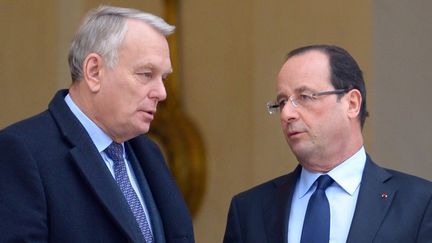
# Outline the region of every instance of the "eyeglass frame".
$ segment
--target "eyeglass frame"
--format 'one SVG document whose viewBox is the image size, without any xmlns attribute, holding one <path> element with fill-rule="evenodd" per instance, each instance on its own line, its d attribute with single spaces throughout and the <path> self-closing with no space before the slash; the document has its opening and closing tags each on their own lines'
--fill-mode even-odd
<svg viewBox="0 0 432 243">
<path fill-rule="evenodd" d="M 298 98 L 293 98 L 293 96 L 298 96 L 296 95 L 291 95 L 289 97 L 278 102 L 278 101 L 273 102 L 271 101 L 267 102 L 266 107 L 269 114 L 272 115 L 278 111 L 282 105 L 282 101 L 287 103 L 288 99 L 294 108 L 298 108 L 299 106 L 298 102 Z M 310 94 L 299 94 L 307 97 L 312 99 L 313 100 L 320 96 L 336 94 L 344 94 L 350 91 L 352 89 L 336 89 L 334 90 L 330 90 L 317 92 Z"/>
</svg>

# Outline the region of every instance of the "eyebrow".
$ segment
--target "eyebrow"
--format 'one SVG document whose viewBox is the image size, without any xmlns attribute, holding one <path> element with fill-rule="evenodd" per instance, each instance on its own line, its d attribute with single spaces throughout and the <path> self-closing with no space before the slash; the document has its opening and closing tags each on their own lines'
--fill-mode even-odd
<svg viewBox="0 0 432 243">
<path fill-rule="evenodd" d="M 301 86 L 300 86 L 294 89 L 294 93 L 297 94 L 299 94 L 306 91 L 310 92 L 314 92 L 314 90 L 304 85 L 303 85 Z M 276 101 L 281 99 L 283 98 L 287 98 L 290 97 L 284 94 L 278 94 L 276 97 Z"/>
<path fill-rule="evenodd" d="M 146 63 L 142 65 L 141 64 L 136 66 L 139 68 L 148 68 L 153 69 L 154 67 L 155 66 L 151 63 Z"/>
<path fill-rule="evenodd" d="M 285 98 L 289 98 L 284 94 L 278 94 L 276 97 L 275 101 L 278 101 L 284 98 L 287 99 Z"/>
<path fill-rule="evenodd" d="M 150 68 L 148 69 L 154 70 L 154 69 L 158 70 L 158 68 L 157 68 L 151 63 L 146 63 L 146 64 L 138 66 L 137 69 L 146 68 Z M 166 72 L 163 72 L 162 71 L 163 75 L 168 75 L 172 73 L 173 72 L 173 68 L 171 66 Z"/>
<path fill-rule="evenodd" d="M 301 93 L 306 91 L 313 92 L 314 92 L 314 90 L 304 85 L 301 86 L 295 89 L 295 93 Z"/>
</svg>

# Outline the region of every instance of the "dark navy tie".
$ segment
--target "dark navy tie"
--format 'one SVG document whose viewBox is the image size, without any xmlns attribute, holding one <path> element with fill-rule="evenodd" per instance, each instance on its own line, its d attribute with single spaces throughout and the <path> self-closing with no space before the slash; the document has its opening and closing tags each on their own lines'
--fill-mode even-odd
<svg viewBox="0 0 432 243">
<path fill-rule="evenodd" d="M 125 162 L 123 158 L 123 149 L 122 145 L 114 142 L 104 150 L 108 157 L 114 161 L 114 173 L 115 179 L 127 201 L 137 222 L 144 237 L 147 243 L 153 243 L 153 237 L 145 213 L 136 193 L 135 192 L 130 182 L 127 172 Z"/>
<path fill-rule="evenodd" d="M 333 183 L 333 179 L 327 175 L 321 175 L 317 180 L 317 188 L 310 198 L 308 204 L 305 216 L 302 233 L 301 239 L 301 243 L 329 243 L 330 225 L 330 209 L 328 200 L 324 191 Z"/>
</svg>

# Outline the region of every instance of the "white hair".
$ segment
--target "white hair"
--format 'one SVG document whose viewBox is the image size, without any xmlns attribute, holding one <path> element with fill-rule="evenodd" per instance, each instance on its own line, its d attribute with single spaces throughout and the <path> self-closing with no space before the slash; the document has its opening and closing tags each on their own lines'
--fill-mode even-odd
<svg viewBox="0 0 432 243">
<path fill-rule="evenodd" d="M 82 64 L 89 53 L 96 53 L 102 56 L 109 67 L 113 67 L 118 61 L 117 51 L 125 36 L 127 30 L 126 19 L 134 19 L 142 21 L 148 24 L 165 36 L 172 34 L 174 32 L 175 26 L 167 24 L 163 19 L 152 14 L 133 9 L 101 5 L 97 9 L 90 11 L 84 19 L 73 40 L 70 48 L 68 58 L 71 75 L 73 82 L 83 78 Z"/>
</svg>

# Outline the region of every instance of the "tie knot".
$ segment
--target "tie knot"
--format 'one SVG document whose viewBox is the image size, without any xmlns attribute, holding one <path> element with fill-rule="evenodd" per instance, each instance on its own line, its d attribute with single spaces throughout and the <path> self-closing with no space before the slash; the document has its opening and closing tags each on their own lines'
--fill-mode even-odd
<svg viewBox="0 0 432 243">
<path fill-rule="evenodd" d="M 332 184 L 334 180 L 328 175 L 321 175 L 317 180 L 317 190 L 325 190 Z"/>
<path fill-rule="evenodd" d="M 104 150 L 110 159 L 111 159 L 115 162 L 123 161 L 123 148 L 121 144 L 114 142 L 113 142 Z"/>
</svg>

